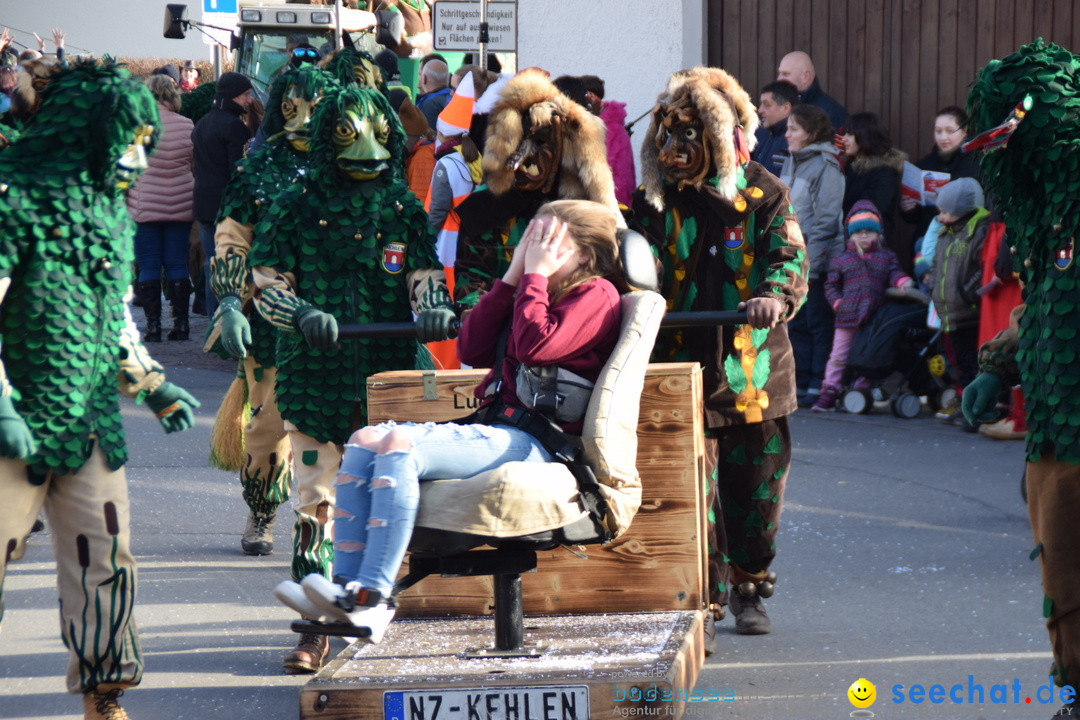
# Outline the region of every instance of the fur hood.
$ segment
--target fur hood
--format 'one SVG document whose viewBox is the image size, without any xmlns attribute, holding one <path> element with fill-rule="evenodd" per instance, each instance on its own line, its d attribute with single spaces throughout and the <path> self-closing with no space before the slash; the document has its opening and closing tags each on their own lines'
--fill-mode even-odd
<svg viewBox="0 0 1080 720">
<path fill-rule="evenodd" d="M 488 186 L 495 195 L 505 194 L 514 186 L 514 171 L 507 167 L 507 162 L 518 148 L 524 138 L 524 118 L 526 114 L 533 125 L 550 124 L 557 116 L 563 127 L 563 135 L 557 192 L 560 199 L 586 199 L 604 204 L 618 212 L 612 175 L 607 162 L 604 124 L 600 119 L 562 94 L 551 82 L 544 71 L 530 68 L 522 71 L 505 83 L 491 112 L 483 155 L 483 168 Z"/>
<path fill-rule="evenodd" d="M 741 126 L 747 149 L 751 151 L 756 143 L 755 133 L 760 122 L 755 106 L 749 95 L 732 76 L 718 68 L 699 67 L 674 73 L 670 78 L 666 88 L 657 100 L 640 154 L 642 175 L 646 199 L 659 210 L 663 205 L 663 178 L 659 165 L 659 151 L 654 141 L 660 129 L 661 111 L 664 106 L 689 104 L 696 108 L 709 135 L 709 150 L 715 171 L 720 180 L 718 190 L 725 198 L 732 199 L 736 192 L 737 169 L 741 164 L 734 142 L 735 127 Z"/>
<path fill-rule="evenodd" d="M 883 167 L 890 167 L 899 174 L 902 174 L 904 164 L 908 157 L 906 153 L 896 148 L 892 148 L 883 155 L 873 156 L 859 155 L 850 164 L 853 171 L 858 174 L 868 173 Z"/>
</svg>

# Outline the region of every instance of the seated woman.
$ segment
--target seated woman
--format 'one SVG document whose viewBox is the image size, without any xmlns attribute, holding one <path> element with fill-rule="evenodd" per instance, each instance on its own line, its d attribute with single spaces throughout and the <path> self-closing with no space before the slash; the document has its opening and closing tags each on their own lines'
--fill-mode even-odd
<svg viewBox="0 0 1080 720">
<path fill-rule="evenodd" d="M 553 457 L 536 438 L 516 427 L 498 424 L 396 424 L 392 422 L 360 429 L 349 440 L 338 476 L 335 539 L 335 583 L 315 573 L 301 583 L 284 582 L 274 590 L 280 600 L 311 620 L 326 619 L 368 629 L 370 642 L 379 642 L 394 613 L 391 592 L 412 533 L 420 498 L 419 483 L 428 480 L 469 477 L 511 462 L 553 462 Z M 460 360 L 476 367 L 493 367 L 504 326 L 510 325 L 501 366 L 491 370 L 475 392 L 483 401 L 478 415 L 494 403 L 523 409 L 514 386 L 518 366 L 557 366 L 594 382 L 615 346 L 621 323 L 620 294 L 622 282 L 615 236 L 617 215 L 604 205 L 587 201 L 555 201 L 541 207 L 516 249 L 507 271 L 466 315 L 458 341 Z M 581 419 L 560 424 L 565 432 L 581 433 Z"/>
</svg>

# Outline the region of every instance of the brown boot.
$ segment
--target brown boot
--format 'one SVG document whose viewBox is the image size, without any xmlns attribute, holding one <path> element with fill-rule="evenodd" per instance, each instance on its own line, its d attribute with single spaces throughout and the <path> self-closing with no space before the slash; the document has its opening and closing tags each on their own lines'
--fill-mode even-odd
<svg viewBox="0 0 1080 720">
<path fill-rule="evenodd" d="M 285 674 L 311 674 L 317 672 L 329 656 L 329 636 L 310 633 L 303 633 L 300 637 L 295 647 L 285 658 L 283 664 Z"/>
<path fill-rule="evenodd" d="M 124 691 L 120 689 L 115 689 L 108 691 L 100 691 L 96 689 L 85 693 L 83 697 L 84 713 L 85 720 L 129 720 L 129 715 L 118 705 L 118 700 Z"/>
</svg>

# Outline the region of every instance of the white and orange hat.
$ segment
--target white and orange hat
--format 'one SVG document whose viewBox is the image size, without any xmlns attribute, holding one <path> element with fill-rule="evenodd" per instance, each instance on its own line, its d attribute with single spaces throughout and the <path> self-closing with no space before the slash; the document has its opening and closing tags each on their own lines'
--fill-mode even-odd
<svg viewBox="0 0 1080 720">
<path fill-rule="evenodd" d="M 437 120 L 437 131 L 445 137 L 452 137 L 467 134 L 471 126 L 472 117 L 475 100 L 475 90 L 472 71 L 463 76 L 457 88 L 446 107 L 440 113 Z"/>
</svg>

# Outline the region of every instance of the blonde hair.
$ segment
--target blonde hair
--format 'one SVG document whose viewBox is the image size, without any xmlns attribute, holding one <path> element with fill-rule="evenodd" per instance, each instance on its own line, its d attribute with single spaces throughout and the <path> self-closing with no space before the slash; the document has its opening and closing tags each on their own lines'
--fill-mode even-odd
<svg viewBox="0 0 1080 720">
<path fill-rule="evenodd" d="M 179 86 L 167 75 L 160 74 L 156 75 L 151 75 L 145 79 L 145 84 L 157 102 L 176 112 L 181 111 L 181 98 Z"/>
<path fill-rule="evenodd" d="M 538 209 L 535 218 L 553 216 L 567 224 L 569 234 L 579 250 L 586 254 L 588 259 L 556 287 L 549 287 L 549 294 L 553 303 L 562 297 L 574 287 L 594 277 L 602 277 L 612 282 L 621 293 L 628 290 L 620 261 L 616 236 L 617 216 L 615 211 L 603 204 L 586 200 L 560 200 L 547 203 Z"/>
</svg>

